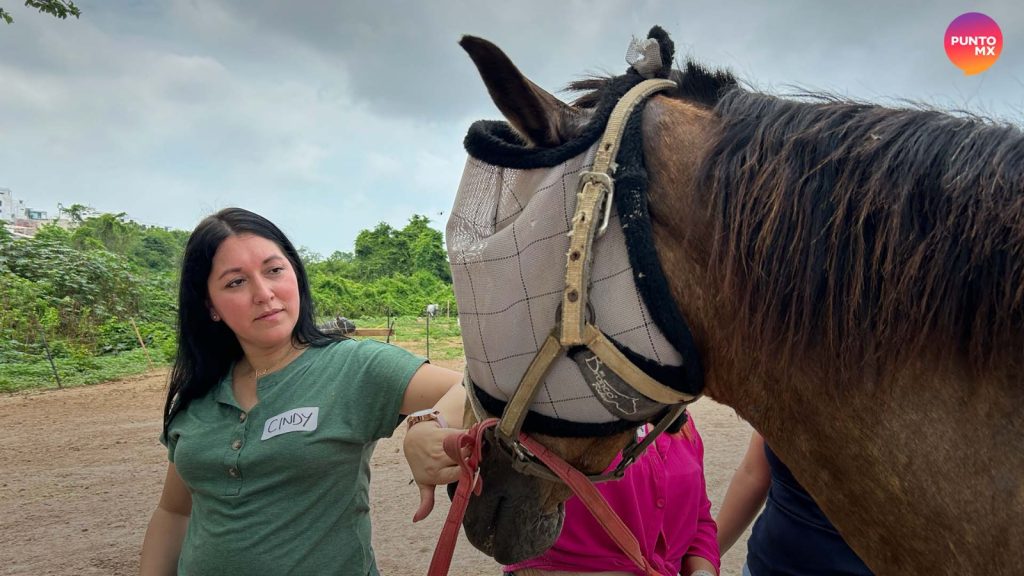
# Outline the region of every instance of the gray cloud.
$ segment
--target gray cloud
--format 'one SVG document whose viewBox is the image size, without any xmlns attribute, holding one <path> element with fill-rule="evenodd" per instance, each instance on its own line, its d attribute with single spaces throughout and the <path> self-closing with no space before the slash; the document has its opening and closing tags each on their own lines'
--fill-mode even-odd
<svg viewBox="0 0 1024 576">
<path fill-rule="evenodd" d="M 553 92 L 584 73 L 623 71 L 627 40 L 659 23 L 674 36 L 678 54 L 732 69 L 755 88 L 784 93 L 797 86 L 890 103 L 905 98 L 1017 119 L 1024 117 L 1024 12 L 1008 1 L 982 3 L 969 9 L 987 13 L 1001 23 L 1005 47 L 999 62 L 988 72 L 966 78 L 947 61 L 941 39 L 947 24 L 966 8 L 952 1 L 923 3 L 739 2 L 704 3 L 658 0 L 604 2 L 525 0 L 510 3 L 457 1 L 422 3 L 391 0 L 282 2 L 267 0 L 170 0 L 166 2 L 115 0 L 82 4 L 83 18 L 63 22 L 7 2 L 17 22 L 0 30 L 0 187 L 9 187 L 32 206 L 53 211 L 57 202 L 89 204 L 106 211 L 124 211 L 146 223 L 191 228 L 206 212 L 231 204 L 266 212 L 302 243 L 322 252 L 349 249 L 357 231 L 383 220 L 401 226 L 413 212 L 427 214 L 441 227 L 465 162 L 460 140 L 472 119 L 498 116 L 470 61 L 456 44 L 462 34 L 480 35 L 497 43 L 537 83 Z"/>
</svg>

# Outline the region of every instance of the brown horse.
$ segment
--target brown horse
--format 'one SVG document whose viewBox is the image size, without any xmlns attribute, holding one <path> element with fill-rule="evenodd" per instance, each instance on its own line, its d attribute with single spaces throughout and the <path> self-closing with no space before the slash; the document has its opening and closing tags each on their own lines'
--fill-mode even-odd
<svg viewBox="0 0 1024 576">
<path fill-rule="evenodd" d="M 1024 135 L 1018 127 L 925 109 L 893 109 L 817 95 L 789 100 L 742 89 L 730 74 L 691 64 L 670 74 L 679 88 L 650 99 L 640 120 L 654 248 L 676 305 L 689 325 L 704 368 L 704 394 L 731 407 L 761 433 L 818 502 L 856 552 L 879 574 L 1019 574 L 1024 564 Z M 560 526 L 559 505 L 569 493 L 556 483 L 515 473 L 503 452 L 491 449 L 483 465 L 484 491 L 473 499 L 463 527 L 474 545 L 501 561 L 531 557 L 551 545 Z M 530 82 L 494 44 L 466 36 L 460 43 L 472 58 L 497 107 L 528 147 L 557 149 L 585 129 L 596 104 L 613 79 L 590 79 L 574 85 L 588 92 L 570 106 Z M 585 472 L 600 472 L 621 448 L 628 432 L 593 438 L 536 437 Z M 564 270 L 528 270 L 528 274 L 563 276 Z"/>
</svg>

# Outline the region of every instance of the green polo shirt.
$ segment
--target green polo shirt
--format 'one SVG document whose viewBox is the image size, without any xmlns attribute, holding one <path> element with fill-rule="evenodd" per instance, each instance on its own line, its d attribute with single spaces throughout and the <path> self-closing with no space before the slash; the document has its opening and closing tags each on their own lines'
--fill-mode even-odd
<svg viewBox="0 0 1024 576">
<path fill-rule="evenodd" d="M 192 494 L 192 511 L 177 570 L 184 575 L 311 575 L 328 574 L 364 576 L 378 574 L 372 549 L 369 509 L 369 461 L 377 440 L 391 435 L 396 426 L 405 389 L 423 360 L 397 347 L 370 340 L 346 340 L 320 348 L 309 348 L 284 369 L 260 379 L 257 390 L 259 402 L 246 414 L 233 398 L 231 373 L 203 397 L 195 400 L 172 421 L 166 441 L 170 458 Z"/>
</svg>

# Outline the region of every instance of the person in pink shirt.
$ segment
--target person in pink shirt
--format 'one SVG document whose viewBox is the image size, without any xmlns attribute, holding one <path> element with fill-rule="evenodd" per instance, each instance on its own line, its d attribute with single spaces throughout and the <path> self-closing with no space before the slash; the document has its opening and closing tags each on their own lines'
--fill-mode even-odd
<svg viewBox="0 0 1024 576">
<path fill-rule="evenodd" d="M 661 434 L 627 470 L 623 479 L 597 484 L 598 489 L 637 539 L 648 562 L 661 574 L 669 576 L 717 576 L 720 564 L 716 525 L 710 511 L 711 505 L 707 496 L 703 470 L 703 443 L 688 414 L 688 420 L 679 432 Z M 552 547 L 541 556 L 504 567 L 505 573 L 517 576 L 568 576 L 572 574 L 599 574 L 603 576 L 643 574 L 604 531 L 581 502 L 574 495 L 565 503 L 565 519 L 560 536 Z M 650 426 L 644 426 L 637 434 L 645 434 Z M 609 469 L 617 465 L 620 456 L 611 463 Z"/>
</svg>

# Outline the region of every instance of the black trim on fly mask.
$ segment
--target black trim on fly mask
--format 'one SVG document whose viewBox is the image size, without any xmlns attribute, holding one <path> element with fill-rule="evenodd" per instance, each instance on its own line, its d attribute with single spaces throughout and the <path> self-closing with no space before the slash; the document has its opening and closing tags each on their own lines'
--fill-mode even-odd
<svg viewBox="0 0 1024 576">
<path fill-rule="evenodd" d="M 644 164 L 642 138 L 642 109 L 637 109 L 631 116 L 624 130 L 622 142 L 617 157 L 618 168 L 615 175 L 615 202 L 626 243 L 634 281 L 654 322 L 682 357 L 683 362 L 679 370 L 672 374 L 673 380 L 663 380 L 649 370 L 650 362 L 638 362 L 639 355 L 616 343 L 629 359 L 654 378 L 675 389 L 692 394 L 700 393 L 704 386 L 702 363 L 690 329 L 674 300 L 655 248 L 647 195 L 648 175 Z"/>
<path fill-rule="evenodd" d="M 618 167 L 615 173 L 615 202 L 625 238 L 634 281 L 655 323 L 683 359 L 683 364 L 678 367 L 660 365 L 616 343 L 617 347 L 635 364 L 664 385 L 688 394 L 700 394 L 704 385 L 702 364 L 689 327 L 675 303 L 655 250 L 647 197 L 648 176 L 644 162 L 641 124 L 643 104 L 632 113 L 625 129 L 616 160 Z M 631 67 L 625 74 L 609 79 L 602 89 L 591 119 L 575 139 L 553 148 L 530 148 L 506 121 L 478 121 L 472 124 L 464 140 L 464 145 L 469 155 L 486 163 L 506 168 L 525 169 L 553 167 L 586 152 L 602 135 L 611 113 L 619 99 L 631 88 L 645 79 Z M 572 422 L 545 416 L 529 411 L 524 422 L 524 429 L 556 436 L 598 436 L 616 433 L 636 426 L 637 422 L 621 421 L 601 424 Z M 674 44 L 665 31 L 656 25 L 647 36 L 659 42 L 663 65 L 656 75 L 665 78 L 669 77 L 674 53 Z M 478 387 L 474 387 L 481 404 L 492 414 L 503 414 L 505 402 L 490 396 Z M 672 428 L 677 432 L 686 419 L 681 418 Z"/>
<path fill-rule="evenodd" d="M 552 148 L 531 148 L 506 121 L 482 120 L 472 123 L 464 140 L 464 147 L 469 155 L 486 163 L 507 168 L 524 169 L 547 168 L 561 164 L 584 153 L 601 138 L 612 111 L 620 98 L 631 88 L 644 79 L 636 74 L 627 74 L 610 80 L 590 120 L 575 139 Z"/>
</svg>

